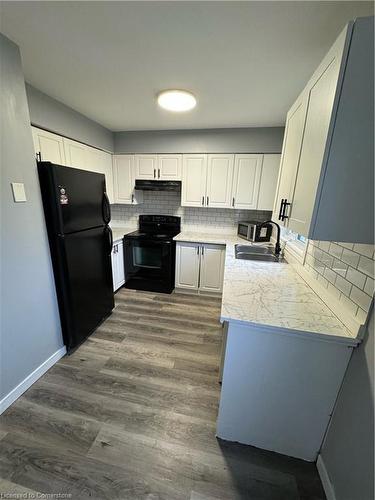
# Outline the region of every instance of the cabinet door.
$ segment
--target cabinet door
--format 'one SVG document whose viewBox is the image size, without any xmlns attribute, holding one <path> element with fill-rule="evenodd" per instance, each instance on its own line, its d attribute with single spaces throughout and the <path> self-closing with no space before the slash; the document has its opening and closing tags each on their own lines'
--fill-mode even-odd
<svg viewBox="0 0 375 500">
<path fill-rule="evenodd" d="M 196 290 L 198 289 L 199 281 L 200 246 L 199 244 L 193 243 L 178 242 L 176 246 L 176 272 L 175 287 Z"/>
<path fill-rule="evenodd" d="M 181 205 L 184 206 L 199 207 L 206 206 L 206 188 L 207 166 L 207 155 L 203 154 L 193 154 L 189 155 L 183 155 L 182 186 L 182 194 Z"/>
<path fill-rule="evenodd" d="M 304 131 L 297 175 L 288 224 L 289 228 L 298 233 L 308 237 L 309 229 L 319 181 L 327 140 L 332 114 L 345 38 L 345 31 L 338 39 L 317 70 L 308 84 L 309 96 Z"/>
<path fill-rule="evenodd" d="M 138 204 L 143 202 L 143 195 L 142 191 L 133 190 L 135 182 L 134 177 L 134 155 L 115 155 L 113 158 L 113 170 L 114 192 L 114 203 L 125 204 Z"/>
<path fill-rule="evenodd" d="M 259 154 L 239 154 L 235 156 L 235 162 L 233 186 L 232 195 L 231 206 L 240 209 L 257 209 L 263 155 Z"/>
<path fill-rule="evenodd" d="M 64 149 L 63 138 L 55 134 L 51 133 L 35 127 L 32 127 L 33 140 L 34 144 L 35 154 L 40 153 L 41 160 L 45 161 L 49 161 L 53 163 L 61 165 L 65 165 L 65 158 Z"/>
<path fill-rule="evenodd" d="M 123 241 L 121 240 L 116 243 L 117 249 L 116 257 L 117 261 L 117 276 L 118 282 L 117 280 L 118 287 L 122 286 L 125 282 L 125 278 L 124 259 L 124 252 Z"/>
<path fill-rule="evenodd" d="M 230 208 L 231 206 L 232 183 L 233 179 L 234 155 L 228 154 L 218 154 L 214 155 L 212 154 L 208 156 L 207 184 L 206 191 L 206 206 L 213 208 Z"/>
<path fill-rule="evenodd" d="M 89 148 L 83 144 L 69 139 L 63 138 L 65 155 L 66 161 L 66 165 L 72 167 L 87 170 L 88 168 L 87 149 Z"/>
<path fill-rule="evenodd" d="M 287 225 L 288 218 L 283 221 L 279 219 L 282 200 L 287 200 L 288 203 L 291 203 L 295 184 L 299 161 L 306 115 L 307 103 L 308 95 L 304 92 L 297 100 L 289 111 L 287 116 L 284 136 L 282 156 L 274 206 L 273 220 L 282 225 Z M 285 215 L 288 216 L 290 211 L 288 206 L 285 211 Z"/>
<path fill-rule="evenodd" d="M 87 147 L 86 153 L 87 155 L 87 169 L 94 172 L 103 173 L 106 179 L 106 190 L 110 203 L 114 203 L 113 181 L 112 162 L 112 155 L 103 151 L 91 147 Z"/>
<path fill-rule="evenodd" d="M 260 183 L 258 202 L 257 209 L 260 210 L 265 210 L 272 211 L 274 205 L 276 189 L 277 182 L 280 164 L 281 154 L 264 154 L 263 159 Z"/>
<path fill-rule="evenodd" d="M 157 156 L 155 155 L 135 155 L 134 159 L 135 161 L 135 179 L 142 179 L 157 180 L 157 175 L 158 170 Z"/>
<path fill-rule="evenodd" d="M 113 286 L 113 290 L 116 291 L 118 287 L 118 280 L 119 282 L 118 275 L 118 269 L 117 250 L 117 246 L 118 245 L 114 244 L 112 249 L 111 256 L 112 272 Z"/>
<path fill-rule="evenodd" d="M 221 245 L 203 244 L 201 250 L 200 273 L 200 280 L 199 289 L 203 291 L 218 292 L 222 291 L 225 255 L 225 247 Z"/>
<path fill-rule="evenodd" d="M 157 178 L 161 180 L 181 180 L 182 159 L 182 155 L 173 155 L 158 155 L 158 161 Z"/>
</svg>

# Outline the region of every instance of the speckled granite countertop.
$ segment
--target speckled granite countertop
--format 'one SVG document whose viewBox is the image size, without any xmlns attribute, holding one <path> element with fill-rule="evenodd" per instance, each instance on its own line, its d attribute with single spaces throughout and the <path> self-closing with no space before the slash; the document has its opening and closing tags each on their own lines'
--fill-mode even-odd
<svg viewBox="0 0 375 500">
<path fill-rule="evenodd" d="M 177 241 L 226 244 L 226 251 L 221 316 L 222 321 L 226 320 L 246 325 L 257 325 L 277 329 L 281 331 L 302 334 L 316 334 L 327 340 L 333 340 L 351 345 L 358 344 L 354 336 L 323 301 L 291 266 L 287 263 L 278 263 L 242 260 L 236 259 L 234 253 L 234 245 L 238 243 L 247 244 L 247 242 L 234 235 L 228 235 L 182 232 L 173 239 Z"/>
</svg>

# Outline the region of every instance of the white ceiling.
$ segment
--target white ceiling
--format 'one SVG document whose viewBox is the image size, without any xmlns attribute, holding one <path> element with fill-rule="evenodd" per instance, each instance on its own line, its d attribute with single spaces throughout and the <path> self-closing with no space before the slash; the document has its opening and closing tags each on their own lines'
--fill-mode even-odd
<svg viewBox="0 0 375 500">
<path fill-rule="evenodd" d="M 27 2 L 1 2 L 1 31 L 21 47 L 26 80 L 39 89 L 108 128 L 114 130 L 168 129 L 224 127 L 277 126 L 283 124 L 287 110 L 327 50 L 349 19 L 373 13 L 373 2 L 319 2 L 315 1 L 285 2 L 75 2 Z M 157 108 L 155 96 L 160 90 L 167 88 L 183 88 L 193 92 L 199 101 L 196 109 L 185 114 L 173 114 Z"/>
</svg>

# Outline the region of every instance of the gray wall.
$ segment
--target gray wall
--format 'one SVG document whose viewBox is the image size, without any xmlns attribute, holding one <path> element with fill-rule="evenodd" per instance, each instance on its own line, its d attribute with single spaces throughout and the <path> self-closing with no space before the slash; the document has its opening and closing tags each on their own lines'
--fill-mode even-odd
<svg viewBox="0 0 375 500">
<path fill-rule="evenodd" d="M 15 44 L 0 34 L 1 91 L 0 99 L 1 107 L 1 225 L 0 229 L 1 243 L 1 327 L 0 400 L 14 388 L 42 363 L 63 346 L 53 275 L 35 161 L 29 115 L 19 49 Z M 27 203 L 14 203 L 10 182 L 21 182 L 25 184 Z"/>
<path fill-rule="evenodd" d="M 321 453 L 331 482 L 335 490 L 336 500 L 374 500 L 374 494 L 374 311 L 373 309 L 364 342 L 355 350 L 351 359 L 324 444 Z"/>
<path fill-rule="evenodd" d="M 251 128 L 217 129 L 177 130 L 153 131 L 133 131 L 115 132 L 115 142 L 114 149 L 115 153 L 199 153 L 203 152 L 224 153 L 236 152 L 241 153 L 281 153 L 284 130 L 284 127 L 273 127 L 271 128 Z"/>
<path fill-rule="evenodd" d="M 64 136 L 113 153 L 114 143 L 113 132 L 112 132 L 58 101 L 41 92 L 30 85 L 26 83 L 26 89 L 30 115 L 32 124 Z"/>
</svg>

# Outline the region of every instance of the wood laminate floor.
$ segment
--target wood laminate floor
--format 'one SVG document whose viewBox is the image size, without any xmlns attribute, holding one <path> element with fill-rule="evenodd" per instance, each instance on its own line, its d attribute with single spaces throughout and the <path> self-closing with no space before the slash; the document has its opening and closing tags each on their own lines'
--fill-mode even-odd
<svg viewBox="0 0 375 500">
<path fill-rule="evenodd" d="M 314 465 L 251 447 L 220 441 L 215 438 L 215 427 L 220 389 L 218 382 L 218 368 L 222 334 L 219 322 L 220 299 L 180 294 L 167 295 L 121 289 L 116 296 L 116 307 L 113 313 L 89 339 L 70 356 L 64 357 L 7 410 L 1 418 L 0 441 L 0 493 L 64 493 L 75 499 L 133 499 L 204 500 L 227 499 L 272 500 L 321 500 L 325 497 Z"/>
</svg>

